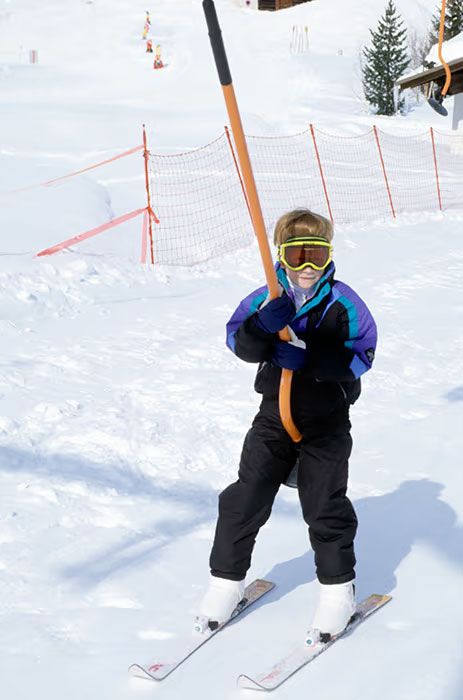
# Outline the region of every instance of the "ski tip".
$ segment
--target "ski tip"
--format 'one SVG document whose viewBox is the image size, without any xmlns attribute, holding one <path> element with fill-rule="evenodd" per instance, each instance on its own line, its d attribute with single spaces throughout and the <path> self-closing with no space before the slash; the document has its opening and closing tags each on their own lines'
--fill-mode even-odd
<svg viewBox="0 0 463 700">
<path fill-rule="evenodd" d="M 130 676 L 154 681 L 160 681 L 169 675 L 176 665 L 174 664 L 156 663 L 146 667 L 136 664 L 132 664 L 128 670 Z"/>
<path fill-rule="evenodd" d="M 387 594 L 372 594 L 369 598 L 373 600 L 379 604 L 384 604 L 392 600 L 392 596 Z"/>
<path fill-rule="evenodd" d="M 392 600 L 392 596 L 385 594 L 371 594 L 361 602 L 357 603 L 356 616 L 362 617 L 367 616 L 382 607 L 386 604 Z"/>
<path fill-rule="evenodd" d="M 256 579 L 254 583 L 255 587 L 259 589 L 266 590 L 270 590 L 274 588 L 276 584 L 274 582 L 263 579 Z"/>
<path fill-rule="evenodd" d="M 175 661 L 165 662 L 154 661 L 145 665 L 135 664 L 130 665 L 128 670 L 129 676 L 156 681 L 161 681 L 171 674 L 174 670 L 194 653 L 198 649 L 224 627 L 228 622 L 218 626 L 214 629 L 210 629 L 208 634 L 205 633 L 203 639 L 199 638 L 203 635 L 196 635 L 197 639 L 193 644 L 189 641 L 185 654 Z M 246 588 L 244 594 L 243 604 L 237 608 L 230 621 L 259 600 L 264 595 L 275 587 L 275 583 L 262 579 L 256 579 L 249 584 Z"/>
<path fill-rule="evenodd" d="M 246 675 L 242 674 L 237 678 L 237 688 L 241 689 L 262 690 L 264 688 L 259 684 Z"/>
<path fill-rule="evenodd" d="M 138 664 L 133 664 L 128 668 L 128 672 L 131 677 L 138 678 L 153 680 L 153 678 L 143 667 Z"/>
</svg>

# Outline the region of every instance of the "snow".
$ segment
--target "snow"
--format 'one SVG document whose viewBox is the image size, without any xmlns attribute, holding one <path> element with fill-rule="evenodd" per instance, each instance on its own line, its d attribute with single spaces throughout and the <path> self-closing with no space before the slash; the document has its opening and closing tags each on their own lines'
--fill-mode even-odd
<svg viewBox="0 0 463 700">
<path fill-rule="evenodd" d="M 235 676 L 263 669 L 304 634 L 316 601 L 313 560 L 295 491 L 282 487 L 271 519 L 259 535 L 250 576 L 272 579 L 278 586 L 246 619 L 223 632 L 160 686 L 127 678 L 127 665 L 169 652 L 187 630 L 208 577 L 208 556 L 215 525 L 218 492 L 234 479 L 243 438 L 259 403 L 252 389 L 255 367 L 241 363 L 224 346 L 224 326 L 235 305 L 263 279 L 256 245 L 193 268 L 145 268 L 138 264 L 140 223 L 137 219 L 99 237 L 90 252 L 78 248 L 46 259 L 33 257 L 36 251 L 145 204 L 141 155 L 136 155 L 51 187 L 0 196 L 0 323 L 3 339 L 0 366 L 0 665 L 3 697 L 11 700 L 79 699 L 126 700 L 161 694 L 163 698 L 251 697 L 234 689 Z M 337 275 L 363 295 L 378 321 L 380 340 L 375 368 L 365 378 L 362 398 L 354 408 L 350 492 L 361 522 L 357 542 L 359 598 L 374 592 L 392 593 L 392 603 L 274 694 L 277 699 L 315 695 L 355 700 L 373 695 L 379 700 L 460 700 L 462 696 L 463 479 L 461 474 L 463 385 L 463 273 L 462 208 L 453 212 L 409 215 L 390 221 L 336 230 Z M 141 142 L 141 124 L 145 121 L 152 151 L 166 153 L 197 147 L 217 137 L 227 122 L 199 0 L 159 0 L 149 8 L 140 0 L 4 0 L 0 2 L 0 44 L 9 57 L 0 61 L 0 193 L 48 180 L 113 156 Z M 415 133 L 432 124 L 447 132 L 450 125 L 423 103 L 406 117 L 374 118 L 359 97 L 358 52 L 383 10 L 384 1 L 320 0 L 279 13 L 257 13 L 229 0 L 216 0 L 246 131 L 258 134 L 295 133 L 311 122 L 331 133 L 363 133 L 373 122 L 392 132 Z M 140 37 L 147 8 L 168 67 L 154 73 Z M 408 25 L 426 30 L 436 0 L 396 2 Z M 290 29 L 295 23 L 310 26 L 310 51 L 304 56 L 289 55 Z M 20 47 L 39 50 L 38 66 L 19 61 Z"/>
<path fill-rule="evenodd" d="M 443 43 L 442 50 L 442 55 L 447 62 L 463 58 L 463 32 Z M 427 57 L 427 61 L 433 61 L 437 64 L 440 64 L 438 53 L 438 44 L 435 43 Z"/>
</svg>

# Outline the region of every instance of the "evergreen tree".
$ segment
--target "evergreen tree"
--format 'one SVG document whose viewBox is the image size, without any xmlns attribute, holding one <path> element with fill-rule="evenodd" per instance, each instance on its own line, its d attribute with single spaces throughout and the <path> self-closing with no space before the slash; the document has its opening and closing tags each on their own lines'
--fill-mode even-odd
<svg viewBox="0 0 463 700">
<path fill-rule="evenodd" d="M 394 83 L 403 74 L 409 63 L 409 59 L 407 55 L 407 47 L 406 30 L 394 4 L 393 0 L 389 0 L 384 15 L 380 20 L 376 31 L 370 30 L 371 38 L 371 48 L 364 47 L 363 52 L 364 62 L 362 68 L 364 93 L 368 102 L 376 108 L 378 114 L 393 115 L 396 110 L 394 99 Z"/>
<path fill-rule="evenodd" d="M 447 0 L 446 9 L 446 13 L 444 29 L 444 42 L 463 32 L 463 0 Z M 438 43 L 439 35 L 441 12 L 441 8 L 438 8 L 431 21 L 432 25 L 432 29 L 430 35 L 431 45 Z"/>
</svg>

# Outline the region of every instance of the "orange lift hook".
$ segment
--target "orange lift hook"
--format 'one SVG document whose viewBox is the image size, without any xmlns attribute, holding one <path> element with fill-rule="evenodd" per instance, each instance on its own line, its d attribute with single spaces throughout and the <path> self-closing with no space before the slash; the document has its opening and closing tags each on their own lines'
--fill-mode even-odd
<svg viewBox="0 0 463 700">
<path fill-rule="evenodd" d="M 443 105 L 443 101 L 448 92 L 451 84 L 452 78 L 451 72 L 447 62 L 444 60 L 442 49 L 444 40 L 446 9 L 446 0 L 442 0 L 442 4 L 441 13 L 439 34 L 438 55 L 439 59 L 445 70 L 446 80 L 441 91 L 437 86 L 432 95 L 428 100 L 428 102 L 432 108 L 440 114 L 444 116 L 448 116 L 448 110 Z"/>
</svg>

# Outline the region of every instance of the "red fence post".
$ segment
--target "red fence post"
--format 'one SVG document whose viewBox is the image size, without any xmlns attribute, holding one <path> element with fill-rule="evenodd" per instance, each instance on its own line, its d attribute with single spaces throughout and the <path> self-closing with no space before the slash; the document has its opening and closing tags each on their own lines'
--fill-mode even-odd
<svg viewBox="0 0 463 700">
<path fill-rule="evenodd" d="M 435 141 L 434 131 L 433 127 L 430 127 L 431 138 L 432 142 L 433 152 L 434 163 L 436 179 L 438 198 L 440 210 L 443 211 L 440 184 L 439 173 L 438 168 L 437 153 Z"/>
<path fill-rule="evenodd" d="M 333 224 L 334 220 L 329 198 L 325 177 L 317 144 L 313 124 L 310 124 L 310 128 L 317 160 L 323 188 L 328 209 L 330 218 Z"/>
<path fill-rule="evenodd" d="M 238 164 L 235 152 L 233 146 L 228 127 L 225 125 L 225 131 L 230 148 L 235 165 L 239 179 L 248 210 L 252 223 L 252 215 L 249 202 L 247 196 L 242 177 Z"/>
<path fill-rule="evenodd" d="M 388 195 L 393 217 L 396 218 L 396 214 L 393 202 L 390 188 L 386 170 L 379 138 L 377 127 L 373 125 L 373 129 L 378 149 L 382 168 L 383 173 Z"/>
<path fill-rule="evenodd" d="M 152 218 L 151 214 L 152 210 L 151 205 L 151 200 L 149 182 L 149 152 L 147 148 L 147 141 L 145 125 L 143 123 L 143 143 L 144 149 L 143 153 L 145 164 L 145 182 L 147 194 L 147 207 L 149 215 L 148 218 L 148 227 L 150 246 L 150 252 L 151 264 L 154 264 L 154 250 L 153 243 L 152 222 Z"/>
<path fill-rule="evenodd" d="M 146 264 L 147 242 L 147 234 L 149 213 L 146 208 L 143 215 L 142 227 L 142 231 L 141 254 L 141 260 L 140 260 L 142 264 Z"/>
</svg>

